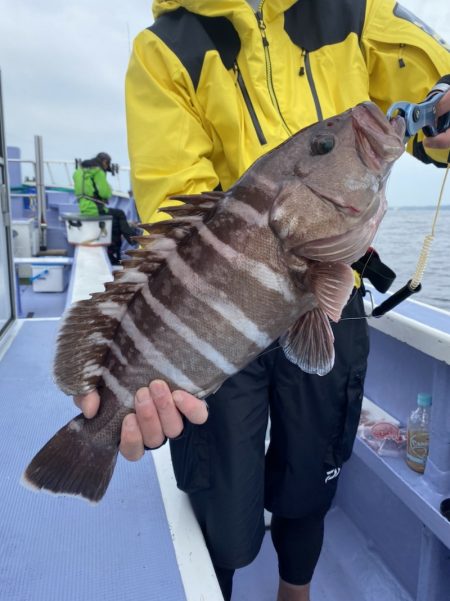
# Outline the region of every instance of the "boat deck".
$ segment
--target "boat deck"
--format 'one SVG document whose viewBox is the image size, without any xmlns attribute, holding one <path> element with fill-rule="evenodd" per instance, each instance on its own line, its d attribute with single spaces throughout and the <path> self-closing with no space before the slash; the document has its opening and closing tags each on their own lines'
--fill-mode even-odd
<svg viewBox="0 0 450 601">
<path fill-rule="evenodd" d="M 19 484 L 22 472 L 33 455 L 60 427 L 75 415 L 74 406 L 52 381 L 51 366 L 58 323 L 56 319 L 36 319 L 19 322 L 19 330 L 0 362 L 0 397 L 5 409 L 3 419 L 4 429 L 0 444 L 0 471 L 4 485 L 0 517 L 0 601 L 110 601 L 116 599 L 131 601 L 175 601 L 192 600 L 219 601 L 221 595 L 216 592 L 203 597 L 185 593 L 173 538 L 185 536 L 173 531 L 173 520 L 168 519 L 152 454 L 148 452 L 141 462 L 131 464 L 120 457 L 110 486 L 102 502 L 96 506 L 77 499 L 34 493 Z M 407 601 L 411 599 L 393 578 L 376 553 L 367 554 L 367 541 L 337 505 L 327 517 L 326 540 L 313 584 L 313 600 L 318 601 L 371 601 L 373 587 L 364 585 L 370 579 L 384 600 Z M 268 533 L 260 554 L 252 565 L 237 571 L 232 601 L 272 601 L 276 598 L 277 578 L 276 556 Z M 359 566 L 356 572 L 353 568 L 357 557 Z M 363 572 L 367 581 L 360 579 Z"/>
<path fill-rule="evenodd" d="M 74 416 L 74 407 L 52 382 L 50 368 L 58 322 L 54 320 L 25 321 L 0 364 L 0 396 L 3 409 L 3 434 L 0 440 L 0 468 L 3 492 L 0 513 L 0 600 L 5 601 L 81 601 L 119 600 L 136 601 L 185 600 L 185 596 L 151 454 L 131 467 L 119 457 L 115 475 L 106 496 L 98 506 L 68 497 L 56 497 L 46 494 L 36 494 L 19 485 L 21 474 L 34 453 L 65 423 Z"/>
<path fill-rule="evenodd" d="M 34 304 L 34 318 L 17 321 L 0 348 L 0 398 L 3 405 L 3 434 L 0 440 L 0 476 L 4 487 L 0 509 L 0 601 L 222 601 L 221 596 L 204 542 L 185 495 L 176 489 L 170 462 L 168 444 L 133 465 L 120 457 L 105 498 L 96 506 L 74 498 L 33 493 L 19 484 L 21 474 L 36 451 L 62 426 L 76 414 L 76 408 L 52 381 L 51 369 L 59 320 Z M 343 467 L 335 503 L 326 520 L 325 541 L 312 586 L 312 601 L 450 601 L 448 564 L 450 544 L 450 523 L 438 512 L 441 501 L 449 496 L 450 469 L 448 453 L 450 414 L 446 400 L 450 376 L 450 321 L 448 313 L 405 302 L 395 314 L 389 314 L 381 320 L 371 320 L 372 359 L 366 384 L 367 395 L 401 420 L 413 406 L 415 390 L 433 390 L 434 440 L 425 477 L 407 470 L 402 459 L 382 458 L 357 438 L 352 458 Z M 102 248 L 79 248 L 76 252 L 69 289 L 59 297 L 42 293 L 42 300 L 57 309 L 103 287 L 101 283 L 112 277 Z M 236 572 L 233 601 L 275 601 L 278 577 L 275 553 L 268 532 L 260 553 L 253 564 Z"/>
</svg>

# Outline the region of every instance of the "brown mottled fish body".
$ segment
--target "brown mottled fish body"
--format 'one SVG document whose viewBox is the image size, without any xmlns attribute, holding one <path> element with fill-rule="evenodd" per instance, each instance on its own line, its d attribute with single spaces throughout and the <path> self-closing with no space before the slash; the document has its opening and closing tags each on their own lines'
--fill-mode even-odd
<svg viewBox="0 0 450 601">
<path fill-rule="evenodd" d="M 353 287 L 353 274 L 349 265 L 366 252 L 385 210 L 384 186 L 391 166 L 403 151 L 403 126 L 400 120 L 390 124 L 376 106 L 366 102 L 347 112 L 307 128 L 258 160 L 229 191 L 178 197 L 184 204 L 166 210 L 174 219 L 146 226 L 150 236 L 141 239 L 142 246 L 104 291 L 71 307 L 61 327 L 54 369 L 57 384 L 69 395 L 80 395 L 97 388 L 102 399 L 98 415 L 89 421 L 80 415 L 66 425 L 38 453 L 25 471 L 25 481 L 35 488 L 77 495 L 97 502 L 105 493 L 114 469 L 123 417 L 134 409 L 134 392 L 154 379 L 164 379 L 172 389 L 182 388 L 200 397 L 207 396 L 279 337 L 287 356 L 308 373 L 326 374 L 334 363 L 333 338 L 329 320 L 337 321 Z"/>
</svg>

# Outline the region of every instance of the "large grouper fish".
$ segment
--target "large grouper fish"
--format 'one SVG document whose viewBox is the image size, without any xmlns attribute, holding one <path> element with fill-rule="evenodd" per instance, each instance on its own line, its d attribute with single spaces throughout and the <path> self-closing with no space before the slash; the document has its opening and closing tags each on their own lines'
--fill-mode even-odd
<svg viewBox="0 0 450 601">
<path fill-rule="evenodd" d="M 90 420 L 78 415 L 59 431 L 34 457 L 23 476 L 27 485 L 57 493 L 79 495 L 94 502 L 100 500 L 108 487 L 116 461 L 123 417 L 134 410 L 134 392 L 154 379 L 166 379 L 171 389 L 182 388 L 203 399 L 279 338 L 287 357 L 308 373 L 323 375 L 331 370 L 334 360 L 333 336 L 329 320 L 337 322 L 355 284 L 351 264 L 365 253 L 386 210 L 385 186 L 392 164 L 404 152 L 404 123 L 400 117 L 390 123 L 375 104 L 367 102 L 306 128 L 257 160 L 228 191 L 175 197 L 184 203 L 164 210 L 173 219 L 142 226 L 150 235 L 139 238 L 140 246 L 104 290 L 70 307 L 59 332 L 54 370 L 56 383 L 67 395 L 82 395 L 96 388 L 102 398 L 98 414 Z"/>
</svg>

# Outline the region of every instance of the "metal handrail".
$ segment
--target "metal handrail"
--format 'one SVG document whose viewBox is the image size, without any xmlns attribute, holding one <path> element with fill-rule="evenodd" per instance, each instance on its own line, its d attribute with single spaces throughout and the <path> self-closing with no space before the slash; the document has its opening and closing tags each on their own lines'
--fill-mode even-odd
<svg viewBox="0 0 450 601">
<path fill-rule="evenodd" d="M 49 159 L 45 159 L 43 162 L 44 169 L 47 176 L 47 180 L 50 185 L 71 188 L 73 188 L 72 174 L 76 167 L 75 160 Z M 123 166 L 119 166 L 119 171 L 111 177 L 116 184 L 114 186 L 114 192 L 120 194 L 128 195 L 128 189 L 124 190 L 122 188 L 122 183 L 120 177 L 120 172 L 130 173 L 130 168 L 127 164 Z M 24 164 L 31 164 L 36 170 L 36 161 L 28 159 L 8 158 L 8 162 Z M 64 171 L 65 177 L 64 181 L 59 180 L 53 169 L 56 166 L 62 167 Z M 25 194 L 19 194 L 23 197 L 28 196 Z M 27 183 L 33 184 L 32 180 Z"/>
<path fill-rule="evenodd" d="M 19 158 L 8 158 L 8 163 L 32 165 L 34 180 L 27 179 L 26 183 L 36 187 L 36 192 L 14 192 L 10 194 L 10 198 L 27 198 L 32 199 L 36 215 L 39 231 L 40 249 L 46 249 L 47 243 L 46 204 L 46 196 L 45 175 L 52 186 L 64 188 L 73 189 L 73 184 L 72 175 L 76 167 L 76 160 L 48 159 L 43 159 L 43 145 L 41 136 L 35 136 L 35 160 Z M 118 171 L 112 176 L 113 180 L 116 184 L 113 188 L 113 194 L 120 196 L 129 196 L 129 189 L 123 192 L 119 173 L 122 171 L 130 173 L 130 166 L 120 166 Z M 65 181 L 58 184 L 54 169 L 55 165 L 63 168 L 65 175 Z"/>
</svg>

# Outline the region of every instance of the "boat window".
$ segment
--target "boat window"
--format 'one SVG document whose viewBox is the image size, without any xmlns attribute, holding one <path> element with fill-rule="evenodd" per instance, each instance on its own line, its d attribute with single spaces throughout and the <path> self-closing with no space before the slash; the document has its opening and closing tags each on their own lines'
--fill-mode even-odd
<svg viewBox="0 0 450 601">
<path fill-rule="evenodd" d="M 0 337 L 14 318 L 13 285 L 10 235 L 9 196 L 7 182 L 7 168 L 6 147 L 4 133 L 4 127 L 2 97 L 1 82 L 1 72 L 0 74 Z"/>
</svg>

